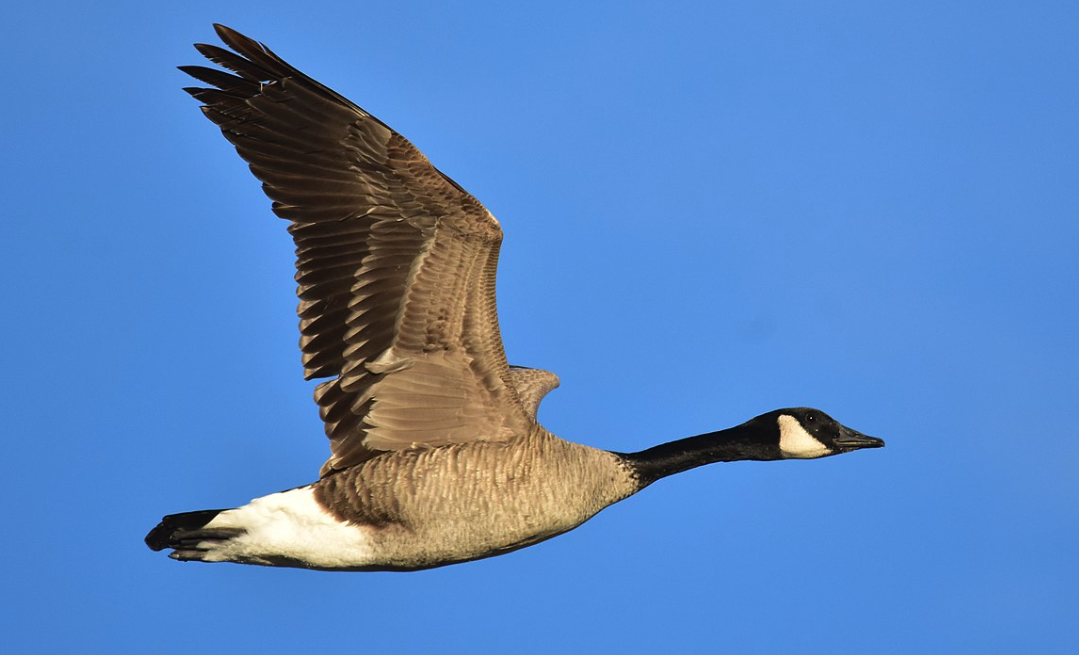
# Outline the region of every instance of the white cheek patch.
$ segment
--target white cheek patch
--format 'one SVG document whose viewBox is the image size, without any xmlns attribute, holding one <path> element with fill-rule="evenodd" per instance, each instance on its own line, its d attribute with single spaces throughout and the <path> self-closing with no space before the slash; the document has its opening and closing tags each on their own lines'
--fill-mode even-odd
<svg viewBox="0 0 1079 655">
<path fill-rule="evenodd" d="M 822 457 L 831 454 L 830 449 L 804 429 L 800 422 L 792 416 L 784 414 L 778 417 L 778 425 L 780 433 L 780 449 L 786 458 L 801 458 L 805 459 Z"/>
</svg>

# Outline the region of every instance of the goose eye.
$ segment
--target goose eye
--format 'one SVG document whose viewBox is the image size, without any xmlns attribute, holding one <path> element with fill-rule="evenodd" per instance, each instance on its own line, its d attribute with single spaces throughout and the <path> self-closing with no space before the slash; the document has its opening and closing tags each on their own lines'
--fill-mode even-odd
<svg viewBox="0 0 1079 655">
<path fill-rule="evenodd" d="M 815 422 L 816 418 L 817 417 L 813 414 L 811 413 L 806 416 L 806 421 L 809 422 Z"/>
</svg>

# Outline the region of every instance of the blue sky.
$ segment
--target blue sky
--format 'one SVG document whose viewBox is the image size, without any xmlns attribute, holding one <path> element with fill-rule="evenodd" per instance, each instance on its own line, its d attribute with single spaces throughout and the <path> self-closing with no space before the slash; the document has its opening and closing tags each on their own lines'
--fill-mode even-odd
<svg viewBox="0 0 1079 655">
<path fill-rule="evenodd" d="M 272 11 L 263 3 L 43 3 L 8 9 L 0 31 L 6 91 L 0 107 L 3 211 L 0 222 L 7 287 L 3 421 L 0 649 L 6 652 L 310 652 L 331 645 L 361 652 L 1017 652 L 1066 653 L 1079 649 L 1079 510 L 1076 366 L 1079 362 L 1079 89 L 1079 8 L 1072 2 L 937 2 L 447 3 L 333 3 L 312 0 Z M 143 547 L 142 536 L 165 513 L 231 505 L 313 480 L 328 450 L 297 352 L 291 242 L 244 164 L 180 88 L 191 83 L 174 66 L 201 62 L 190 43 L 215 41 L 211 22 L 225 22 L 258 40 L 397 128 L 500 218 L 505 230 L 498 304 L 510 361 L 555 370 L 564 383 L 540 408 L 543 424 L 567 439 L 623 451 L 732 425 L 772 408 L 809 404 L 889 443 L 887 448 L 818 461 L 713 465 L 664 481 L 562 537 L 504 557 L 416 574 L 338 574 L 174 562 Z"/>
</svg>

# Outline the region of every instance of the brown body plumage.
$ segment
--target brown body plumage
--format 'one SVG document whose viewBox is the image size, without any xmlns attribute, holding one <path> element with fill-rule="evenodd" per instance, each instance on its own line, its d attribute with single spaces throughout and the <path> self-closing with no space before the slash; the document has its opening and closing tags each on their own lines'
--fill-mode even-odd
<svg viewBox="0 0 1079 655">
<path fill-rule="evenodd" d="M 528 437 L 507 442 L 477 441 L 432 449 L 414 449 L 381 456 L 316 482 L 316 497 L 336 516 L 355 524 L 375 527 L 368 532 L 373 550 L 379 553 L 380 568 L 416 568 L 497 555 L 550 538 L 578 526 L 605 507 L 634 493 L 639 486 L 632 470 L 611 453 L 561 440 L 537 425 Z"/>
</svg>

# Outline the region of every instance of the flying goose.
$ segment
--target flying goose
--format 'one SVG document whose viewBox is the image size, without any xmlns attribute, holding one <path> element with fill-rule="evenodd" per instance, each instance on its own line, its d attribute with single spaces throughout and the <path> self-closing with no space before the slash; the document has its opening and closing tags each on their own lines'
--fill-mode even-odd
<svg viewBox="0 0 1079 655">
<path fill-rule="evenodd" d="M 345 98 L 292 67 L 260 43 L 218 24 L 215 31 L 232 51 L 204 43 L 195 46 L 201 54 L 230 73 L 197 65 L 180 69 L 213 88 L 187 88 L 262 182 L 275 214 L 287 220 L 296 246 L 302 360 L 307 380 L 325 378 L 314 393 L 332 450 L 315 483 L 255 499 L 239 508 L 167 515 L 144 539 L 152 550 L 172 549 L 172 559 L 340 570 L 412 570 L 441 566 L 507 553 L 571 530 L 609 505 L 633 495 L 663 477 L 711 462 L 819 458 L 885 444 L 842 425 L 818 410 L 803 407 L 775 410 L 728 429 L 659 445 L 637 453 L 611 452 L 565 441 L 544 430 L 535 417 L 540 400 L 559 383 L 553 372 L 508 366 L 496 316 L 495 279 L 502 228 L 481 203 L 433 166 L 410 142 Z"/>
</svg>

